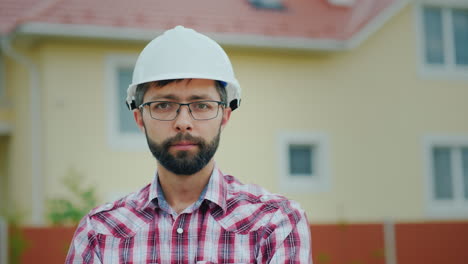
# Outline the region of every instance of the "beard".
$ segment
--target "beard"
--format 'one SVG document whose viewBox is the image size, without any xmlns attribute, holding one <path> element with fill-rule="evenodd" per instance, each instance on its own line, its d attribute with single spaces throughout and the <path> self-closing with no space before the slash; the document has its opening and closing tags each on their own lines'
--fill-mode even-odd
<svg viewBox="0 0 468 264">
<path fill-rule="evenodd" d="M 145 132 L 146 137 L 149 148 L 154 157 L 159 161 L 160 165 L 175 174 L 182 175 L 192 175 L 203 169 L 213 157 L 219 145 L 221 128 L 215 137 L 209 142 L 200 137 L 195 137 L 186 133 L 184 134 L 180 133 L 173 137 L 165 140 L 159 144 L 149 138 L 147 133 Z M 179 151 L 174 155 L 169 152 L 170 147 L 180 141 L 189 141 L 198 146 L 199 150 L 193 154 L 188 151 Z"/>
</svg>

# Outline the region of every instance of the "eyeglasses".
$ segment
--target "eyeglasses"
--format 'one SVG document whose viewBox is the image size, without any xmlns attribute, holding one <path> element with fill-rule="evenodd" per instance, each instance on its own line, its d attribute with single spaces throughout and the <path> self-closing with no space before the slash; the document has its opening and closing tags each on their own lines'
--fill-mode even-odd
<svg viewBox="0 0 468 264">
<path fill-rule="evenodd" d="M 146 107 L 149 111 L 151 118 L 158 120 L 165 121 L 171 121 L 175 119 L 178 115 L 182 106 L 187 106 L 191 115 L 193 119 L 198 120 L 208 120 L 216 118 L 218 116 L 219 106 L 225 106 L 225 103 L 218 101 L 212 101 L 209 100 L 205 101 L 199 101 L 188 103 L 181 103 L 166 101 L 153 101 L 144 103 L 139 106 L 140 110 Z"/>
</svg>

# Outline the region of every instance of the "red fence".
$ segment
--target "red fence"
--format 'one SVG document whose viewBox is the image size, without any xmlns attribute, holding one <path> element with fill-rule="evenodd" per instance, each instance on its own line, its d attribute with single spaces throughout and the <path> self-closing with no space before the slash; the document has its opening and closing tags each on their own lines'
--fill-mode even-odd
<svg viewBox="0 0 468 264">
<path fill-rule="evenodd" d="M 439 264 L 443 263 L 458 264 L 468 264 L 468 222 L 426 222 L 422 223 L 396 223 L 394 227 L 396 264 Z M 342 224 L 340 225 L 311 225 L 312 237 L 312 244 L 314 264 L 385 264 L 384 224 Z"/>
<path fill-rule="evenodd" d="M 369 263 L 376 264 L 385 264 L 383 224 L 343 224 L 339 225 L 325 224 L 321 225 L 311 225 L 313 259 L 315 264 L 365 264 Z"/>
<path fill-rule="evenodd" d="M 398 264 L 415 264 L 419 263 L 432 264 L 440 263 L 463 264 L 468 264 L 468 222 L 461 222 L 455 223 L 428 223 L 424 224 L 410 223 L 396 224 L 396 242 L 397 248 Z"/>
<path fill-rule="evenodd" d="M 428 222 L 426 223 L 396 223 L 394 227 L 395 232 L 396 264 L 438 264 L 442 263 L 459 264 L 468 264 L 468 222 Z M 380 223 L 370 224 L 358 224 L 345 223 L 341 224 L 311 224 L 312 238 L 312 247 L 314 264 L 385 264 L 385 254 L 384 225 Z M 64 263 L 65 256 L 75 228 L 56 227 L 52 228 L 34 228 L 26 227 L 21 230 L 24 238 L 27 242 L 28 246 L 21 259 L 21 263 L 37 263 L 60 264 Z"/>
</svg>

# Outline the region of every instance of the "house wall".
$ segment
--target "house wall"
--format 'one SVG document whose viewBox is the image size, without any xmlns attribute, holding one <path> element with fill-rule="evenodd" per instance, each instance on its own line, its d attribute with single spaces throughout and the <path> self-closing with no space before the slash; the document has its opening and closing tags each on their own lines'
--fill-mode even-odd
<svg viewBox="0 0 468 264">
<path fill-rule="evenodd" d="M 108 121 L 107 102 L 108 96 L 105 69 L 106 58 L 109 54 L 122 53 L 137 53 L 142 45 L 132 46 L 118 45 L 114 47 L 109 47 L 109 43 L 99 43 L 66 41 L 44 42 L 41 49 L 41 59 L 44 72 L 44 82 L 48 84 L 45 88 L 45 143 L 47 155 L 45 171 L 48 198 L 65 194 L 61 179 L 72 172 L 83 179 L 83 185 L 96 185 L 102 202 L 108 198 L 139 189 L 150 181 L 154 173 L 155 162 L 147 151 L 116 151 L 108 145 L 107 132 Z"/>
<path fill-rule="evenodd" d="M 425 219 L 422 137 L 427 133 L 468 133 L 468 125 L 462 114 L 468 112 L 466 82 L 453 80 L 427 80 L 419 77 L 413 11 L 409 6 L 355 50 L 332 53 L 315 53 L 276 51 L 261 51 L 254 49 L 226 48 L 243 89 L 242 106 L 232 114 L 231 120 L 224 132 L 216 160 L 225 173 L 234 175 L 244 182 L 259 184 L 273 192 L 279 192 L 278 179 L 278 133 L 286 131 L 326 133 L 330 139 L 331 189 L 325 192 L 285 195 L 300 202 L 313 223 L 333 221 L 379 221 L 385 218 L 401 220 L 416 220 Z M 47 198 L 67 195 L 60 180 L 69 173 L 76 173 L 87 183 L 96 186 L 101 203 L 117 195 L 136 190 L 149 182 L 154 174 L 156 164 L 148 151 L 116 151 L 107 144 L 107 99 L 105 69 L 106 57 L 111 54 L 138 54 L 144 45 L 78 40 L 45 39 L 36 43 L 33 54 L 40 65 L 43 91 L 44 169 L 45 194 Z M 28 151 L 28 114 L 23 106 L 26 101 L 22 75 L 20 69 L 14 71 L 16 94 L 15 122 L 18 126 L 12 141 L 13 149 L 12 175 L 14 192 L 30 185 L 30 173 L 22 158 Z M 12 196 L 27 208 L 30 196 L 16 193 Z"/>
<path fill-rule="evenodd" d="M 13 116 L 11 105 L 11 92 L 7 85 L 7 71 L 6 73 L 7 67 L 6 66 L 7 60 L 4 55 L 0 50 L 0 209 L 4 203 L 5 205 L 6 193 L 6 173 L 8 165 L 7 159 L 8 157 L 7 144 L 12 128 L 12 114 Z"/>
<path fill-rule="evenodd" d="M 255 175 L 243 179 L 257 182 L 275 191 L 279 189 L 275 180 L 277 174 L 276 133 L 281 130 L 324 132 L 330 136 L 332 184 L 330 192 L 311 194 L 289 194 L 288 196 L 301 202 L 308 213 L 311 221 L 321 222 L 342 220 L 365 221 L 392 218 L 403 220 L 425 219 L 425 183 L 422 156 L 422 137 L 428 133 L 468 134 L 468 125 L 463 114 L 468 110 L 466 82 L 458 80 L 427 80 L 419 76 L 413 10 L 410 6 L 395 17 L 355 51 L 327 54 L 258 54 L 254 55 L 233 51 L 235 67 L 244 87 L 244 101 L 234 124 L 225 132 L 225 138 L 239 136 L 243 142 L 230 141 L 224 145 L 225 149 L 233 149 L 232 154 L 222 151 L 220 160 L 236 175 Z M 279 99 L 288 103 L 288 111 L 275 111 Z M 251 166 L 237 166 L 229 161 L 234 159 L 238 163 Z M 246 151 L 245 146 L 262 146 L 257 148 L 251 147 Z"/>
<path fill-rule="evenodd" d="M 32 190 L 31 149 L 31 123 L 29 103 L 30 103 L 29 88 L 29 77 L 28 72 L 25 67 L 14 62 L 9 57 L 6 61 L 6 84 L 10 112 L 11 123 L 12 129 L 9 135 L 9 147 L 5 154 L 8 158 L 9 162 L 8 171 L 6 178 L 9 197 L 8 201 L 8 205 L 11 214 L 20 216 L 20 220 L 27 223 L 31 217 Z M 18 46 L 14 48 L 32 59 L 38 52 L 32 47 Z"/>
<path fill-rule="evenodd" d="M 5 60 L 4 56 L 0 51 L 0 214 L 6 210 L 8 195 L 7 196 L 8 188 L 7 183 L 8 159 L 8 150 L 9 134 L 11 130 L 11 110 L 8 105 L 6 86 Z"/>
<path fill-rule="evenodd" d="M 7 184 L 8 184 L 7 178 L 8 166 L 8 158 L 7 154 L 9 138 L 6 136 L 0 136 L 0 213 L 5 212 L 7 206 L 8 192 Z"/>
<path fill-rule="evenodd" d="M 236 175 L 252 175 L 249 181 L 255 181 L 275 191 L 279 189 L 276 182 L 277 173 L 276 134 L 282 130 L 326 133 L 330 137 L 331 170 L 332 182 L 330 191 L 311 194 L 287 194 L 292 198 L 301 202 L 308 213 L 311 221 L 337 221 L 341 220 L 366 221 L 392 217 L 399 219 L 417 219 L 423 217 L 423 201 L 419 138 L 425 129 L 421 124 L 415 127 L 419 131 L 408 131 L 406 126 L 425 115 L 418 112 L 414 101 L 419 99 L 423 84 L 417 77 L 414 38 L 412 34 L 412 18 L 410 10 L 405 10 L 359 47 L 353 51 L 328 54 L 260 54 L 249 60 L 249 54 L 234 52 L 236 68 L 245 88 L 245 101 L 238 119 L 246 123 L 230 130 L 233 136 L 242 135 L 245 145 L 233 142 L 234 153 L 244 153 L 244 155 L 226 155 L 226 160 L 236 157 L 238 163 L 252 165 L 248 167 L 232 168 Z M 286 102 L 288 111 L 271 110 L 277 109 L 278 99 Z M 245 151 L 245 146 L 263 146 Z M 408 110 L 414 114 L 410 120 L 407 114 Z M 244 127 L 252 127 L 246 131 Z M 259 107 L 255 102 L 261 102 Z"/>
<path fill-rule="evenodd" d="M 8 128 L 6 127 L 11 127 L 11 115 L 12 117 L 11 109 L 10 109 L 5 106 L 6 107 L 1 107 L 0 105 L 0 121 L 2 128 L 2 134 L 6 134 L 8 132 L 4 131 Z"/>
</svg>

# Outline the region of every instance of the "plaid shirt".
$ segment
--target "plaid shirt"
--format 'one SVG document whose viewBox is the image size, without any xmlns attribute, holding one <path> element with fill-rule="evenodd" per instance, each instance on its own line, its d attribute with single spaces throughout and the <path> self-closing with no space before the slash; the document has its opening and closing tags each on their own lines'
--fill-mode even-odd
<svg viewBox="0 0 468 264">
<path fill-rule="evenodd" d="M 152 263 L 176 263 L 180 264 L 197 263 L 312 263 L 310 233 L 309 225 L 304 212 L 298 204 L 281 196 L 272 194 L 255 185 L 244 185 L 231 176 L 223 174 L 215 168 L 208 183 L 198 201 L 179 214 L 173 211 L 165 200 L 157 177 L 146 187 L 115 202 L 98 207 L 82 219 L 75 234 L 65 263 Z"/>
</svg>

